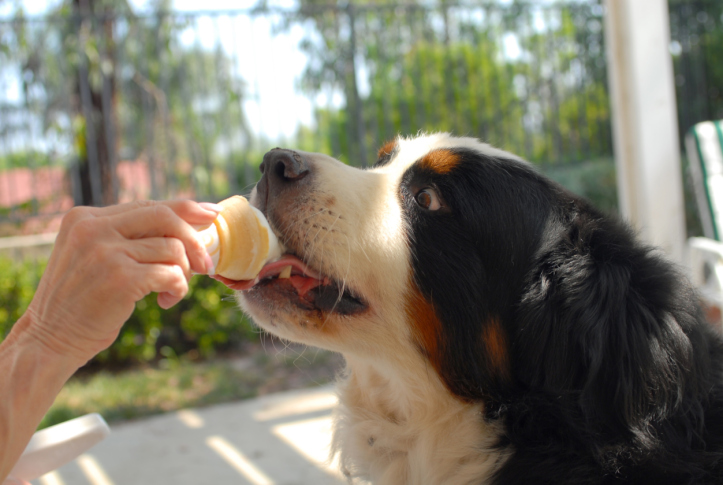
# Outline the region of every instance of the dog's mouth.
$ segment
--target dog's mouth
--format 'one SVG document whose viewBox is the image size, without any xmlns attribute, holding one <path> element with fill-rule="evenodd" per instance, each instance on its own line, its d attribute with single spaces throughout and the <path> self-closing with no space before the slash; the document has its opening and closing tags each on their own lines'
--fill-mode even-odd
<svg viewBox="0 0 723 485">
<path fill-rule="evenodd" d="M 281 298 L 289 301 L 304 310 L 320 310 L 327 313 L 334 313 L 342 315 L 353 315 L 364 311 L 367 307 L 366 302 L 344 283 L 322 274 L 310 267 L 296 255 L 286 254 L 279 259 L 265 265 L 255 280 L 238 281 L 229 286 L 234 289 L 244 291 L 245 297 L 253 299 L 259 298 L 276 300 Z"/>
</svg>

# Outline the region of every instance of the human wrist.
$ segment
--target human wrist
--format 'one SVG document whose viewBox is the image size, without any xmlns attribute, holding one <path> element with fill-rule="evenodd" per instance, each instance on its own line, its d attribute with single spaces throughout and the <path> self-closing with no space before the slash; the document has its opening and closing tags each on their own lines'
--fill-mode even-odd
<svg viewBox="0 0 723 485">
<path fill-rule="evenodd" d="M 65 349 L 53 342 L 53 336 L 39 324 L 37 316 L 29 309 L 15 324 L 8 335 L 4 344 L 13 347 L 15 352 L 20 352 L 38 356 L 45 364 L 53 366 L 62 373 L 67 373 L 69 377 L 79 368 L 86 364 L 89 359 L 79 354 L 78 349 Z"/>
<path fill-rule="evenodd" d="M 21 318 L 5 340 L 0 343 L 0 396 L 0 449 L 0 480 L 6 476 L 22 452 L 40 421 L 65 383 L 82 364 L 72 356 L 62 355 L 50 350 L 39 340 L 33 337 L 34 330 L 30 317 Z"/>
</svg>

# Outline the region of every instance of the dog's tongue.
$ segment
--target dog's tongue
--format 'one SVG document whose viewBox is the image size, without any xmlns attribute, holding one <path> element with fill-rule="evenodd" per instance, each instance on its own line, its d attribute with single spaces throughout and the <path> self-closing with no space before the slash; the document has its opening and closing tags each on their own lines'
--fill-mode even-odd
<svg viewBox="0 0 723 485">
<path fill-rule="evenodd" d="M 277 276 L 285 269 L 291 265 L 292 271 L 291 276 L 287 278 L 290 284 L 292 284 L 300 296 L 304 296 L 309 291 L 318 286 L 328 283 L 326 278 L 323 277 L 309 267 L 297 257 L 292 255 L 286 254 L 280 259 L 267 264 L 262 268 L 258 276 L 253 280 L 242 280 L 238 281 L 226 280 L 220 280 L 226 285 L 236 290 L 244 291 L 250 289 L 264 279 Z"/>
</svg>

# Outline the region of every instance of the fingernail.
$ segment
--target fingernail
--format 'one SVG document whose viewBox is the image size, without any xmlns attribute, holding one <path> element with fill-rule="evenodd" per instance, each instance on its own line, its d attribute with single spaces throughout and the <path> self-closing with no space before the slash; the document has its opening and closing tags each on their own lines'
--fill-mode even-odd
<svg viewBox="0 0 723 485">
<path fill-rule="evenodd" d="M 199 205 L 200 206 L 205 209 L 216 213 L 220 213 L 223 209 L 221 205 L 213 203 L 207 202 L 200 202 Z"/>
</svg>

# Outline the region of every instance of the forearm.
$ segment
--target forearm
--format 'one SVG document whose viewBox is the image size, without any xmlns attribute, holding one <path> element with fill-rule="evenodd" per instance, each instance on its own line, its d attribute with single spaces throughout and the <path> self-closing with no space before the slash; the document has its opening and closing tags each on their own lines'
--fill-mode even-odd
<svg viewBox="0 0 723 485">
<path fill-rule="evenodd" d="M 26 314 L 17 323 L 8 337 L 0 346 L 0 483 L 6 477 L 23 451 L 38 425 L 66 381 L 82 363 L 51 352 L 25 329 L 29 326 L 30 316 Z"/>
</svg>

